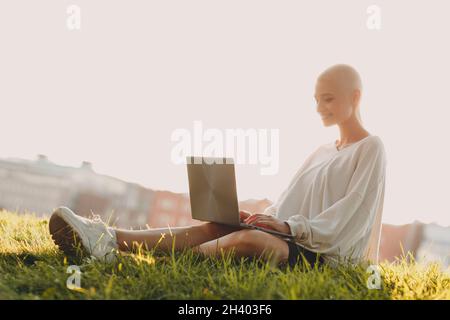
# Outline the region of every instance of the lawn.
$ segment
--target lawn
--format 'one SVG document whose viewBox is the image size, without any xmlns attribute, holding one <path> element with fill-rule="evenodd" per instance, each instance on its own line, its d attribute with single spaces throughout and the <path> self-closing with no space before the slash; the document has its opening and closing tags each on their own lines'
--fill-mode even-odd
<svg viewBox="0 0 450 320">
<path fill-rule="evenodd" d="M 450 299 L 450 275 L 437 264 L 421 265 L 403 258 L 395 263 L 384 263 L 379 266 L 381 276 L 380 289 L 368 289 L 367 281 L 371 274 L 366 271 L 366 266 L 342 266 L 334 268 L 328 266 L 318 269 L 286 268 L 274 267 L 262 261 L 246 259 L 234 259 L 232 255 L 224 255 L 219 258 L 205 258 L 189 250 L 167 254 L 162 254 L 153 250 L 121 255 L 116 263 L 105 263 L 84 258 L 65 257 L 53 243 L 48 231 L 48 220 L 30 215 L 19 215 L 5 211 L 0 211 L 0 299 Z M 79 288 L 68 289 L 67 282 L 74 284 L 74 274 L 66 272 L 72 264 L 78 266 L 81 273 Z"/>
</svg>

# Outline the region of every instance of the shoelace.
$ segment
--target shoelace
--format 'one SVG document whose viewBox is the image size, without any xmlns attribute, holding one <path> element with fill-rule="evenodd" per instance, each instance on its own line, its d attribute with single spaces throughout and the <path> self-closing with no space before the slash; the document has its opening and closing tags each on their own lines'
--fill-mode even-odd
<svg viewBox="0 0 450 320">
<path fill-rule="evenodd" d="M 104 222 L 99 214 L 92 214 L 92 221 L 93 223 L 102 225 L 105 229 L 105 231 L 100 237 L 97 241 L 96 245 L 98 245 L 101 240 L 105 237 L 105 233 L 107 233 L 109 236 L 110 232 L 108 231 L 108 227 L 106 223 Z M 108 244 L 112 243 L 112 240 L 110 240 L 109 239 Z"/>
<path fill-rule="evenodd" d="M 104 223 L 100 215 L 98 214 L 93 214 L 92 217 L 92 219 L 91 219 L 94 223 L 99 224 L 105 225 L 106 227 L 105 221 Z"/>
</svg>

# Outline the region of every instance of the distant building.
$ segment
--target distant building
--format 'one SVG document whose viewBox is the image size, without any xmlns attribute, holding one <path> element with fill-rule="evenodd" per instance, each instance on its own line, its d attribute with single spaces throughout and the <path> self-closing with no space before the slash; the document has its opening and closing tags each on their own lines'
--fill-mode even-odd
<svg viewBox="0 0 450 320">
<path fill-rule="evenodd" d="M 53 208 L 59 204 L 71 202 L 72 192 L 73 187 L 71 181 L 66 178 L 71 172 L 72 168 L 60 166 L 55 166 L 46 159 L 45 155 L 39 155 L 36 161 L 32 161 L 19 159 L 0 159 L 0 207 L 13 211 L 23 212 L 27 211 L 41 214 L 50 212 Z"/>
<path fill-rule="evenodd" d="M 92 168 L 92 163 L 84 161 L 79 168 L 58 165 L 50 161 L 43 155 L 39 155 L 35 161 L 14 158 L 10 159 L 0 159 L 0 207 L 11 211 L 24 212 L 32 212 L 38 215 L 48 215 L 57 207 L 62 205 L 70 207 L 78 214 L 85 216 L 97 214 L 121 227 L 137 227 L 146 223 L 149 210 L 153 195 L 153 191 L 132 183 L 128 183 L 119 179 L 105 175 L 97 174 Z"/>
<path fill-rule="evenodd" d="M 418 260 L 423 262 L 436 261 L 440 261 L 445 268 L 450 268 L 450 227 L 446 227 L 440 226 L 436 224 L 428 224 L 424 225 L 422 235 L 422 240 L 417 250 L 416 256 Z"/>
<path fill-rule="evenodd" d="M 388 261 L 392 262 L 404 255 L 407 259 L 411 254 L 415 261 L 422 263 L 422 262 L 439 261 L 445 269 L 450 266 L 450 227 L 445 227 L 434 224 L 424 224 L 417 221 L 411 224 L 396 226 L 383 223 L 380 247 L 380 261 Z"/>
<path fill-rule="evenodd" d="M 155 191 L 149 214 L 148 225 L 151 227 L 158 227 L 196 225 L 204 222 L 197 220 L 191 219 L 191 212 L 189 196 L 187 194 L 175 193 L 167 191 Z"/>
<path fill-rule="evenodd" d="M 415 221 L 413 224 L 401 225 L 399 226 L 387 224 L 382 224 L 382 229 L 380 243 L 379 261 L 395 261 L 395 259 L 403 255 L 407 256 L 410 252 L 414 258 L 422 240 L 423 224 Z"/>
</svg>

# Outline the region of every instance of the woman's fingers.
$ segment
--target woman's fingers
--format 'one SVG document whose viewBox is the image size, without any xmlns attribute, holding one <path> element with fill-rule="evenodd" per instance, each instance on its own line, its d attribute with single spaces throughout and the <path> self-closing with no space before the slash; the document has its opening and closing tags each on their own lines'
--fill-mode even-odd
<svg viewBox="0 0 450 320">
<path fill-rule="evenodd" d="M 273 217 L 264 214 L 260 214 L 256 215 L 256 214 L 250 217 L 245 221 L 247 224 L 251 224 L 256 226 L 263 227 L 268 229 L 277 230 L 277 224 Z"/>
<path fill-rule="evenodd" d="M 251 214 L 251 213 L 247 211 L 243 210 L 241 210 L 240 212 L 239 210 L 240 220 L 243 221 L 252 215 Z"/>
<path fill-rule="evenodd" d="M 250 223 L 254 221 L 256 219 L 262 216 L 266 216 L 268 215 L 260 214 L 254 214 L 250 216 L 244 221 L 249 224 Z"/>
<path fill-rule="evenodd" d="M 259 215 L 257 216 L 252 216 L 248 219 L 247 219 L 246 223 L 250 224 L 254 224 L 259 223 L 264 221 L 265 222 L 271 221 L 270 219 L 271 217 L 266 216 L 268 215 Z"/>
<path fill-rule="evenodd" d="M 239 212 L 241 216 L 243 216 L 247 217 L 251 216 L 251 213 L 245 210 L 240 210 Z"/>
<path fill-rule="evenodd" d="M 246 223 L 261 227 L 277 231 L 276 225 L 276 222 L 273 217 L 265 214 L 253 214 L 243 221 Z"/>
</svg>

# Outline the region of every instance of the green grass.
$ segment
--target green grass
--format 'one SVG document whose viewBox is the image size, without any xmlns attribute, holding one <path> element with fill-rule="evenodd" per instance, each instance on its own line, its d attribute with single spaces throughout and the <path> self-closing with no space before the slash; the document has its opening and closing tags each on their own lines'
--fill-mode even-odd
<svg viewBox="0 0 450 320">
<path fill-rule="evenodd" d="M 168 254 L 163 254 L 152 251 L 142 251 L 138 253 L 121 255 L 116 263 L 90 262 L 86 259 L 65 257 L 53 243 L 48 231 L 48 221 L 31 215 L 18 215 L 0 210 L 0 299 L 450 299 L 450 275 L 435 264 L 425 266 L 402 259 L 395 263 L 380 264 L 382 278 L 381 289 L 368 289 L 366 283 L 369 276 L 364 266 L 341 266 L 334 269 L 328 266 L 318 269 L 307 270 L 296 267 L 294 269 L 274 267 L 260 260 L 235 259 L 230 255 L 224 255 L 219 258 L 205 258 L 189 250 Z M 67 266 L 77 264 L 81 270 L 81 290 L 71 290 L 66 287 L 68 277 Z"/>
</svg>

